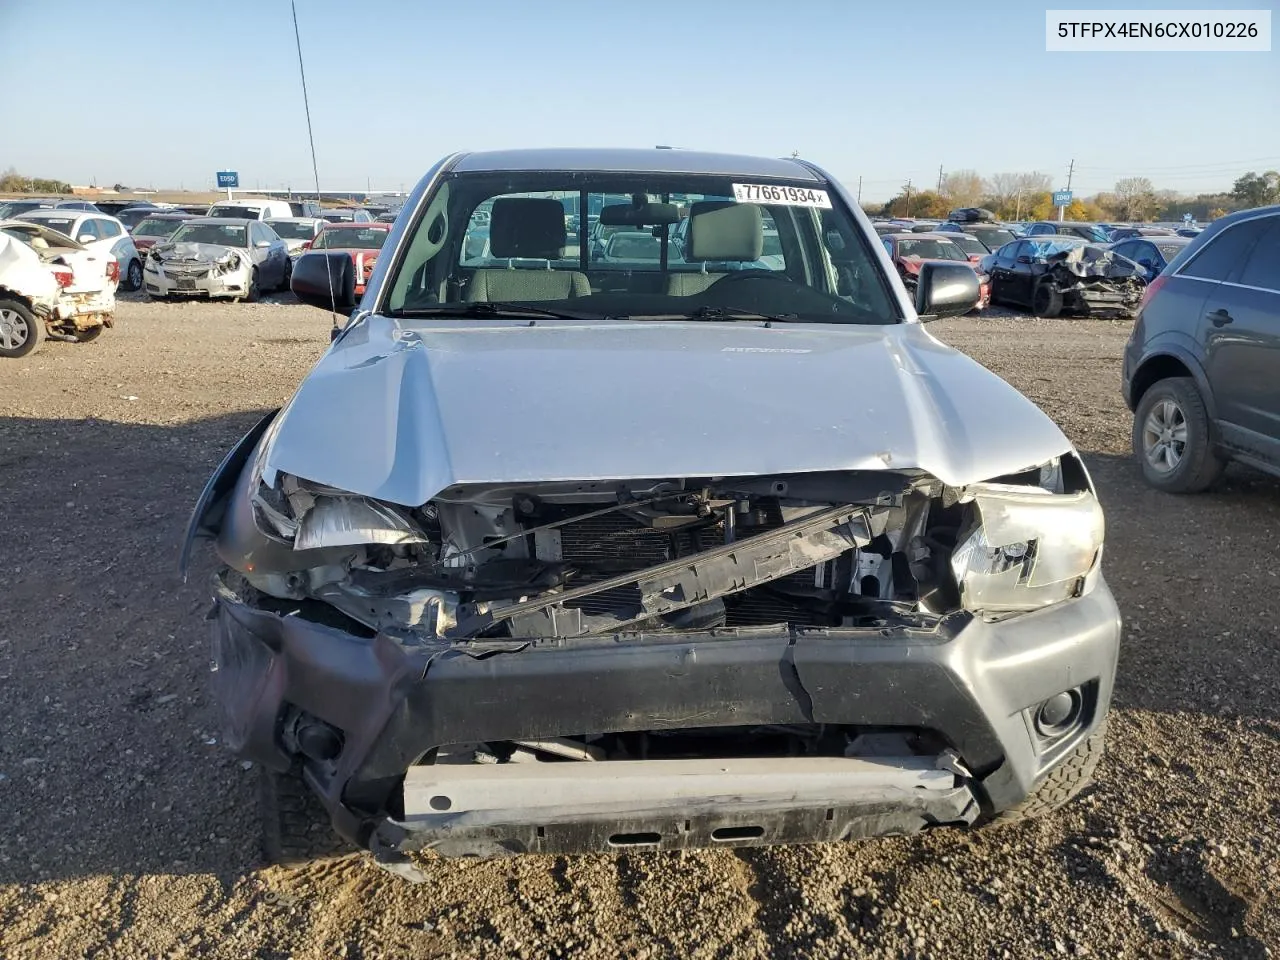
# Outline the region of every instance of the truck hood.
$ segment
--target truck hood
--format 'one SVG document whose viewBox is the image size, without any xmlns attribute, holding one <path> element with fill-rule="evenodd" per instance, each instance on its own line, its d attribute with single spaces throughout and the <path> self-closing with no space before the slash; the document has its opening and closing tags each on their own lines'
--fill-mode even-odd
<svg viewBox="0 0 1280 960">
<path fill-rule="evenodd" d="M 954 486 L 1032 468 L 1072 449 L 1063 434 L 1042 411 L 993 373 L 929 335 L 920 325 L 773 325 L 715 322 L 524 323 L 399 321 L 373 315 L 341 336 L 306 378 L 270 431 L 265 468 L 390 502 L 418 506 L 455 484 L 749 475 L 815 471 L 919 468 Z"/>
</svg>

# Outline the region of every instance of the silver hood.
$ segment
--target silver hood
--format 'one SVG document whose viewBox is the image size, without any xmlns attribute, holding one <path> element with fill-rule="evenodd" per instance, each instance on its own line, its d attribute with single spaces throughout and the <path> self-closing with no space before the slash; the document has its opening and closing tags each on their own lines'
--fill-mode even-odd
<svg viewBox="0 0 1280 960">
<path fill-rule="evenodd" d="M 246 251 L 217 244 L 190 242 L 172 243 L 158 244 L 153 247 L 161 260 L 193 261 L 214 263 L 223 260 L 230 254 L 244 256 Z"/>
<path fill-rule="evenodd" d="M 374 315 L 340 338 L 309 374 L 274 426 L 266 468 L 401 505 L 420 505 L 453 484 L 748 475 L 811 471 L 920 468 L 952 486 L 981 481 L 1039 465 L 1072 449 L 1058 427 L 1030 401 L 970 358 L 938 342 L 919 325 L 757 325 L 708 321 L 589 324 L 395 321 Z"/>
</svg>

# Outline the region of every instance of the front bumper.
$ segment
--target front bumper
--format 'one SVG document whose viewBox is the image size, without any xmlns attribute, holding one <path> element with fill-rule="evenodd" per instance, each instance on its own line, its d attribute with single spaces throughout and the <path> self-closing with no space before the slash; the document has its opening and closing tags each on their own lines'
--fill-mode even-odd
<svg viewBox="0 0 1280 960">
<path fill-rule="evenodd" d="M 212 265 L 206 270 L 202 268 L 192 270 L 167 272 L 164 268 L 159 268 L 148 258 L 144 272 L 144 287 L 149 294 L 159 296 L 224 297 L 232 298 L 246 296 L 251 276 L 249 271 L 243 268 L 220 274 Z"/>
<path fill-rule="evenodd" d="M 282 735 L 283 717 L 306 716 L 341 730 L 342 749 L 332 760 L 307 760 L 304 772 L 345 837 L 387 855 L 427 845 L 443 853 L 564 852 L 617 847 L 616 837 L 643 836 L 646 848 L 792 842 L 911 832 L 936 823 L 966 823 L 1017 804 L 1101 722 L 1110 704 L 1120 633 L 1119 610 L 1101 578 L 1089 595 L 995 623 L 957 615 L 932 628 L 786 630 L 778 627 L 544 640 L 405 645 L 388 636 L 358 637 L 331 626 L 250 607 L 221 584 L 212 616 L 217 695 L 224 709 L 227 745 L 248 758 L 282 771 L 295 762 Z M 651 760 L 559 765 L 506 764 L 501 767 L 576 766 L 580 783 L 548 785 L 545 769 L 481 786 L 462 784 L 463 794 L 490 800 L 459 802 L 459 778 L 496 776 L 469 767 L 419 764 L 437 746 L 492 741 L 536 741 L 587 733 L 806 723 L 928 730 L 948 744 L 953 757 L 875 757 L 879 770 L 837 757 L 838 770 L 793 771 L 791 788 L 723 763 L 731 779 L 696 778 L 673 800 L 639 790 L 613 796 L 595 770 Z M 1079 691 L 1084 705 L 1077 724 L 1064 734 L 1046 739 L 1034 723 L 1037 705 L 1068 689 Z M 655 779 L 675 773 L 648 766 Z M 550 790 L 566 802 L 543 803 Z"/>
</svg>

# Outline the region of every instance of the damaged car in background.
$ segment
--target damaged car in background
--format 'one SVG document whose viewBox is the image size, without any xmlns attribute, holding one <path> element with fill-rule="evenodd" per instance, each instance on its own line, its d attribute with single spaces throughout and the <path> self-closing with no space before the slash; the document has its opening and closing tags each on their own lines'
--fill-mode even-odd
<svg viewBox="0 0 1280 960">
<path fill-rule="evenodd" d="M 1079 238 L 1058 235 L 1026 238 L 1007 243 L 981 262 L 981 266 L 991 277 L 993 302 L 1030 308 L 1036 316 L 1051 318 L 1065 313 L 1105 317 L 1131 317 L 1135 315 L 1144 292 L 1146 274 L 1142 266 L 1108 249 Z"/>
<path fill-rule="evenodd" d="M 291 286 L 303 301 L 352 316 L 283 409 L 266 417 L 229 452 L 196 503 L 180 563 L 186 572 L 196 538 L 214 541 L 213 676 L 227 746 L 261 767 L 263 848 L 277 861 L 313 857 L 352 843 L 392 871 L 421 880 L 420 856 L 647 850 L 839 840 L 1019 819 L 1052 811 L 1087 784 L 1101 753 L 1120 633 L 1117 608 L 1100 573 L 1104 519 L 1084 464 L 1054 423 L 1005 382 L 931 336 L 922 321 L 969 311 L 980 293 L 968 262 L 923 264 L 913 305 L 865 217 L 840 185 L 811 163 L 662 150 L 566 150 L 453 155 L 431 170 L 408 199 L 357 309 L 350 257 L 317 251 L 300 261 Z M 592 259 L 588 244 L 568 245 L 565 220 L 598 209 L 601 223 L 652 231 L 662 245 L 685 208 L 689 219 L 682 251 L 661 250 L 657 270 Z M 465 229 L 480 206 L 490 212 L 491 263 L 467 265 Z M 726 269 L 761 261 L 766 219 L 777 229 L 780 254 L 771 269 Z"/>
<path fill-rule="evenodd" d="M 144 274 L 146 292 L 153 298 L 191 297 L 226 298 L 248 302 L 255 302 L 261 293 L 288 288 L 292 267 L 286 243 L 269 226 L 258 220 L 211 217 L 185 221 L 163 242 L 156 243 L 148 252 Z"/>
<path fill-rule="evenodd" d="M 0 220 L 0 358 L 19 358 L 34 352 L 47 335 L 80 342 L 92 341 L 112 325 L 120 274 L 118 261 L 113 255 L 93 252 L 58 231 L 27 220 Z"/>
</svg>

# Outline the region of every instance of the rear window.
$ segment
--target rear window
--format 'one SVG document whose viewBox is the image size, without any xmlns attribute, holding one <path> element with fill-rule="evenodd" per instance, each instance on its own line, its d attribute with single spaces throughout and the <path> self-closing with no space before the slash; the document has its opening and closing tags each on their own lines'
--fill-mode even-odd
<svg viewBox="0 0 1280 960">
<path fill-rule="evenodd" d="M 967 256 L 956 244 L 949 240 L 931 239 L 903 239 L 898 242 L 898 252 L 901 257 L 917 257 L 922 259 L 945 260 L 967 260 Z"/>
<path fill-rule="evenodd" d="M 283 239 L 311 240 L 315 235 L 315 229 L 312 223 L 306 222 L 297 222 L 281 220 L 269 220 L 265 222 Z"/>
<path fill-rule="evenodd" d="M 255 220 L 260 218 L 262 208 L 246 206 L 213 206 L 209 212 L 209 216 L 221 218 L 246 219 L 251 219 Z"/>
<path fill-rule="evenodd" d="M 959 248 L 967 255 L 977 255 L 984 256 L 989 252 L 987 247 L 980 241 L 976 238 L 962 233 L 949 238 L 949 241 Z"/>
<path fill-rule="evenodd" d="M 1178 271 L 1180 275 L 1221 282 L 1230 278 L 1242 264 L 1258 238 L 1271 223 L 1268 218 L 1256 218 L 1233 224 L 1210 238 L 1191 255 L 1188 263 Z"/>
</svg>

